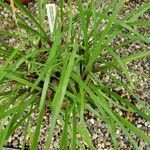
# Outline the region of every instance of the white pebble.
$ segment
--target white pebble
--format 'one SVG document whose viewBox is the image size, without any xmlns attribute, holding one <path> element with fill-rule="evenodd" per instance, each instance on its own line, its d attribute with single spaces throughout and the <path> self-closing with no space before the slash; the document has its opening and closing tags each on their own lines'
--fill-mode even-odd
<svg viewBox="0 0 150 150">
<path fill-rule="evenodd" d="M 107 147 L 108 146 L 112 144 L 110 142 L 106 142 Z"/>
<path fill-rule="evenodd" d="M 136 45 L 135 47 L 136 49 L 140 49 L 142 47 L 140 45 Z"/>
<path fill-rule="evenodd" d="M 145 122 L 145 126 L 148 126 L 150 124 L 147 122 Z"/>
<path fill-rule="evenodd" d="M 143 125 L 139 124 L 138 123 L 137 128 L 141 128 L 142 126 Z"/>
<path fill-rule="evenodd" d="M 12 144 L 15 148 L 18 144 L 18 141 L 16 140 L 15 139 L 12 143 Z"/>
<path fill-rule="evenodd" d="M 53 145 L 55 149 L 56 148 L 58 147 L 58 141 L 54 141 Z"/>
<path fill-rule="evenodd" d="M 105 146 L 103 142 L 101 145 L 101 148 L 104 148 Z"/>
<path fill-rule="evenodd" d="M 96 134 L 95 133 L 92 137 L 93 140 L 94 138 L 94 140 L 99 136 Z"/>
<path fill-rule="evenodd" d="M 90 123 L 93 124 L 95 123 L 93 122 L 95 122 L 93 118 L 91 120 L 90 118 Z"/>
<path fill-rule="evenodd" d="M 119 130 L 116 130 L 116 131 L 117 136 L 120 132 Z"/>
</svg>

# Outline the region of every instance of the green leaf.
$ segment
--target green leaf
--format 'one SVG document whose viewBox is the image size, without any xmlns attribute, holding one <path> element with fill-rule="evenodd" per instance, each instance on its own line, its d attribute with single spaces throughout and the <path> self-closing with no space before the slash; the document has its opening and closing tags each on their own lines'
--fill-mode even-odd
<svg viewBox="0 0 150 150">
<path fill-rule="evenodd" d="M 53 106 L 56 106 L 53 109 L 52 115 L 52 119 L 50 127 L 48 132 L 48 136 L 46 142 L 46 146 L 45 144 L 46 148 L 44 149 L 48 150 L 50 146 L 52 137 L 54 130 L 57 118 L 58 118 L 61 107 L 61 105 L 64 99 L 64 97 L 66 93 L 66 91 L 70 77 L 71 71 L 72 73 L 73 65 L 75 60 L 76 52 L 78 49 L 78 44 L 76 43 L 74 43 L 73 47 L 73 51 L 69 59 L 69 62 L 68 63 L 66 62 L 63 68 L 62 74 L 60 80 L 62 82 L 60 82 L 53 101 Z M 55 109 L 56 108 L 58 109 Z"/>
<path fill-rule="evenodd" d="M 61 138 L 60 147 L 59 145 L 59 150 L 67 149 L 68 145 L 68 133 L 67 133 L 69 125 L 69 119 L 70 121 L 69 116 L 68 107 L 65 112 L 65 123 L 63 128 L 63 132 Z"/>
</svg>

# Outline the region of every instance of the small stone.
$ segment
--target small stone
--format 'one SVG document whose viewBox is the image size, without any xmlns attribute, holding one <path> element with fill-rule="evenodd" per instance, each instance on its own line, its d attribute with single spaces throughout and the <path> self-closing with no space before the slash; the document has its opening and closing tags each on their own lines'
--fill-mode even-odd
<svg viewBox="0 0 150 150">
<path fill-rule="evenodd" d="M 103 142 L 101 145 L 101 148 L 104 148 L 105 146 L 105 144 Z"/>
<path fill-rule="evenodd" d="M 100 137 L 99 140 L 101 142 L 104 140 L 103 137 Z"/>
<path fill-rule="evenodd" d="M 91 118 L 90 121 L 91 124 L 95 124 L 93 123 L 95 122 L 93 118 Z"/>
<path fill-rule="evenodd" d="M 135 47 L 136 49 L 140 49 L 142 47 L 140 45 L 136 45 Z"/>
<path fill-rule="evenodd" d="M 108 146 L 112 144 L 110 142 L 106 142 L 107 147 Z"/>
<path fill-rule="evenodd" d="M 14 140 L 12 143 L 13 146 L 16 147 L 18 146 L 18 140 Z"/>
<path fill-rule="evenodd" d="M 147 122 L 145 122 L 145 126 L 148 126 L 150 124 Z"/>
<path fill-rule="evenodd" d="M 116 134 L 119 135 L 120 131 L 118 130 L 116 130 Z"/>
<path fill-rule="evenodd" d="M 145 143 L 141 141 L 140 144 L 141 147 L 145 147 Z"/>
<path fill-rule="evenodd" d="M 95 139 L 93 140 L 97 139 L 98 135 L 96 134 L 95 133 L 92 137 L 92 139 Z"/>
<path fill-rule="evenodd" d="M 53 145 L 55 149 L 56 148 L 57 148 L 59 143 L 57 142 L 59 141 L 54 141 Z"/>
<path fill-rule="evenodd" d="M 143 125 L 139 124 L 138 123 L 137 128 L 141 128 L 142 126 Z"/>
<path fill-rule="evenodd" d="M 16 134 L 14 134 L 14 137 L 18 137 L 18 135 Z"/>
<path fill-rule="evenodd" d="M 123 114 L 122 111 L 119 111 L 120 116 L 124 115 Z"/>
<path fill-rule="evenodd" d="M 129 3 L 131 1 L 129 0 L 125 0 L 126 3 Z"/>
</svg>

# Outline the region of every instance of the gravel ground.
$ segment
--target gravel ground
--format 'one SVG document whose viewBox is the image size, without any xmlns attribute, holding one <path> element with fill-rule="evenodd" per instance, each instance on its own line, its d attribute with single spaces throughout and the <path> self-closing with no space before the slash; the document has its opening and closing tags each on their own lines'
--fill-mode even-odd
<svg viewBox="0 0 150 150">
<path fill-rule="evenodd" d="M 97 150 L 112 150 L 112 142 L 105 123 L 97 118 L 92 114 L 86 110 L 85 114 L 85 118 L 87 126 L 93 140 L 95 146 Z M 134 80 L 135 86 L 135 90 L 143 101 L 150 105 L 150 80 L 148 80 L 139 76 L 134 73 L 132 73 Z M 148 135 L 150 135 L 150 122 L 146 121 L 135 114 L 128 113 L 128 114 L 122 111 L 117 108 L 114 108 L 116 112 L 123 116 L 135 124 L 139 128 L 140 128 Z M 134 42 L 126 46 L 127 47 L 123 49 L 119 49 L 117 52 L 121 57 L 141 51 L 150 50 L 150 45 L 140 42 Z M 128 67 L 133 70 L 142 73 L 149 75 L 150 73 L 150 58 L 144 58 L 139 60 L 128 63 Z M 17 130 L 8 140 L 6 144 L 7 147 L 11 147 L 20 149 L 23 138 L 24 126 L 20 126 Z M 44 117 L 42 126 L 41 131 L 42 132 L 38 146 L 38 150 L 43 149 L 43 144 L 45 141 L 48 128 L 48 125 L 50 121 L 50 113 L 48 109 L 47 109 Z M 12 16 L 0 6 L 0 16 L 3 16 L 9 20 L 8 22 L 4 22 L 0 19 L 0 29 L 8 29 L 13 31 L 15 28 L 15 24 L 12 20 Z M 137 8 L 144 3 L 149 2 L 146 0 L 131 0 L 133 1 L 128 0 L 126 5 L 120 14 L 120 18 L 126 14 L 130 13 L 133 9 Z M 116 132 L 118 137 L 119 143 L 119 150 L 132 150 L 132 146 L 130 142 L 126 138 L 120 129 L 118 128 Z M 62 131 L 62 123 L 58 120 L 53 140 L 53 144 L 50 148 L 55 150 L 58 148 L 60 135 Z M 103 82 L 108 84 L 113 85 L 113 80 L 109 78 L 106 72 L 102 74 L 98 74 L 100 78 Z M 129 94 L 122 87 L 118 87 L 114 90 L 124 97 L 126 97 L 132 100 Z M 136 137 L 135 138 L 138 143 L 142 148 L 142 150 L 150 150 L 150 145 L 148 145 L 141 140 Z M 32 117 L 31 135 L 35 128 L 36 119 L 39 113 L 35 112 Z M 35 7 L 36 9 L 36 4 L 32 1 L 27 6 L 32 13 L 37 13 Z M 114 70 L 112 73 L 118 80 L 124 81 L 125 79 L 123 75 Z M 16 43 L 14 38 L 9 39 L 9 38 L 0 36 L 0 39 L 4 40 L 8 42 L 15 47 Z M 143 14 L 143 16 L 139 19 L 144 20 L 150 20 L 150 12 Z M 150 32 L 150 28 L 139 28 L 138 30 L 141 34 Z M 126 40 L 120 37 L 115 39 L 113 44 L 118 44 Z M 135 105 L 142 109 L 149 109 L 149 105 L 144 107 L 137 103 Z M 29 143 L 26 143 L 25 149 L 28 150 L 29 148 Z M 105 57 L 109 60 L 109 55 Z M 78 135 L 79 140 L 81 135 Z M 28 137 L 30 140 L 30 135 Z M 89 149 L 88 147 L 87 145 L 87 149 Z"/>
</svg>

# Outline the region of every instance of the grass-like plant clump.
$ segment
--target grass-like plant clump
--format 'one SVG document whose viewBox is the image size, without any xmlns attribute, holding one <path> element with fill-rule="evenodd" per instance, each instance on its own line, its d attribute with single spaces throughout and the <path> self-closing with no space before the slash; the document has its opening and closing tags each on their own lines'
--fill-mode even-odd
<svg viewBox="0 0 150 150">
<path fill-rule="evenodd" d="M 31 14 L 26 7 L 21 4 L 19 0 L 15 0 L 9 5 L 0 0 L 0 5 L 12 14 L 16 25 L 16 31 L 0 30 L 0 35 L 17 40 L 14 47 L 6 41 L 0 39 L 0 57 L 1 61 L 0 78 L 0 148 L 1 150 L 10 136 L 21 126 L 25 125 L 24 136 L 24 141 L 21 146 L 23 150 L 30 130 L 31 116 L 35 111 L 38 111 L 38 117 L 36 121 L 36 127 L 30 138 L 30 150 L 37 149 L 37 145 L 40 137 L 40 131 L 46 108 L 50 110 L 50 121 L 44 149 L 49 150 L 52 143 L 52 139 L 56 125 L 57 120 L 61 121 L 63 128 L 59 145 L 59 149 L 66 150 L 69 148 L 73 150 L 78 148 L 85 149 L 79 138 L 77 138 L 77 134 L 80 134 L 82 140 L 92 149 L 96 149 L 93 144 L 91 136 L 86 125 L 84 115 L 85 111 L 90 111 L 98 118 L 106 123 L 109 132 L 112 140 L 114 149 L 118 150 L 118 142 L 116 133 L 116 129 L 119 127 L 127 138 L 132 144 L 134 149 L 141 149 L 134 137 L 134 134 L 150 145 L 150 137 L 145 134 L 142 130 L 137 128 L 134 124 L 117 113 L 114 108 L 118 108 L 126 112 L 135 113 L 146 120 L 150 122 L 150 110 L 139 109 L 131 99 L 127 99 L 118 94 L 114 89 L 121 86 L 137 103 L 144 102 L 138 98 L 136 93 L 134 92 L 135 84 L 131 75 L 133 72 L 128 68 L 127 63 L 150 55 L 150 51 L 147 50 L 133 54 L 121 58 L 116 51 L 135 41 L 150 43 L 150 38 L 146 35 L 142 35 L 134 27 L 150 25 L 148 22 L 137 19 L 150 9 L 150 4 L 146 3 L 131 13 L 123 17 L 117 17 L 125 4 L 124 0 L 112 0 L 101 11 L 97 8 L 103 6 L 103 1 L 90 0 L 85 4 L 80 0 L 76 0 L 77 11 L 74 13 L 74 5 L 70 0 L 67 11 L 65 8 L 64 0 L 60 0 L 57 7 L 57 15 L 53 34 L 49 34 L 49 27 L 45 25 L 45 13 L 47 0 L 38 0 L 37 4 L 38 14 Z M 116 83 L 113 85 L 102 82 L 99 76 L 101 73 L 105 73 Z M 126 81 L 120 81 L 111 73 L 115 70 L 125 77 Z M 112 41 L 118 37 L 123 37 L 125 41 L 115 45 Z M 111 56 L 111 61 L 107 61 L 106 55 Z"/>
</svg>

